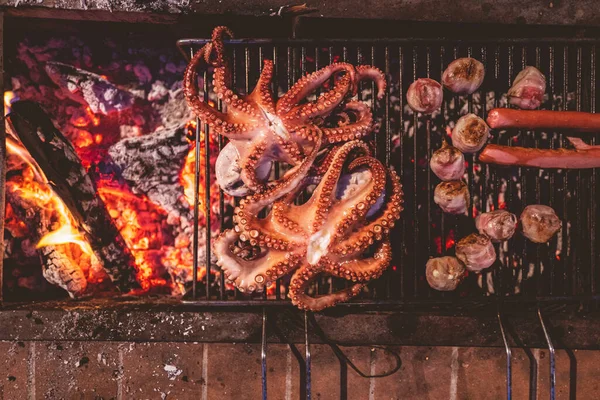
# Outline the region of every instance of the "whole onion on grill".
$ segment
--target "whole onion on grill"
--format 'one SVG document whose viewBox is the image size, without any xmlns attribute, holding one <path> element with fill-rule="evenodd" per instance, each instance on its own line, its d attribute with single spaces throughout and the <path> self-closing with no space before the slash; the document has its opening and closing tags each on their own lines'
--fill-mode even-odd
<svg viewBox="0 0 600 400">
<path fill-rule="evenodd" d="M 442 182 L 435 187 L 434 194 L 434 202 L 439 205 L 444 212 L 452 214 L 466 214 L 467 211 L 470 205 L 470 194 L 467 185 L 461 181 L 451 181 L 447 182 Z"/>
<path fill-rule="evenodd" d="M 456 288 L 465 276 L 466 268 L 456 257 L 444 256 L 446 257 L 431 258 L 426 265 L 426 280 L 433 289 L 441 291 L 451 291 L 456 289 Z"/>
<path fill-rule="evenodd" d="M 450 145 L 444 140 L 441 148 L 435 151 L 432 156 L 430 162 L 430 167 L 431 169 L 437 177 L 444 181 L 460 180 L 463 176 L 465 172 L 465 161 L 463 153 L 456 148 Z"/>
<path fill-rule="evenodd" d="M 480 150 L 486 143 L 490 135 L 490 130 L 485 121 L 474 114 L 467 114 L 458 120 L 452 132 L 452 145 L 464 153 L 474 153 Z"/>
<path fill-rule="evenodd" d="M 432 79 L 426 78 L 420 78 L 415 81 L 409 86 L 407 94 L 407 102 L 409 106 L 413 111 L 428 114 L 432 113 L 440 108 L 443 100 L 443 90 L 441 84 Z"/>
<path fill-rule="evenodd" d="M 484 79 L 485 71 L 484 65 L 478 60 L 468 57 L 470 58 L 459 58 L 450 63 L 442 75 L 442 83 L 447 89 L 456 94 L 465 95 L 471 94 L 477 90 L 481 85 Z"/>
<path fill-rule="evenodd" d="M 551 207 L 543 205 L 530 205 L 525 208 L 520 217 L 520 219 L 524 236 L 536 243 L 544 243 L 549 241 L 562 227 L 562 222 Z"/>
<path fill-rule="evenodd" d="M 546 89 L 546 78 L 538 69 L 532 66 L 527 66 L 526 68 L 519 72 L 507 94 L 509 104 L 515 105 L 522 109 L 535 109 L 539 107 L 543 101 L 544 94 Z"/>
<path fill-rule="evenodd" d="M 476 217 L 475 221 L 476 227 L 480 234 L 484 234 L 490 237 L 494 241 L 502 241 L 510 239 L 514 234 L 518 224 L 518 220 L 515 214 L 513 214 L 505 210 L 496 210 L 491 212 L 481 214 Z"/>
<path fill-rule="evenodd" d="M 496 254 L 495 249 L 489 237 L 485 235 L 477 234 L 473 233 L 462 239 L 456 244 L 456 257 L 465 264 L 466 268 L 471 271 L 480 271 L 489 267 L 496 261 Z"/>
</svg>

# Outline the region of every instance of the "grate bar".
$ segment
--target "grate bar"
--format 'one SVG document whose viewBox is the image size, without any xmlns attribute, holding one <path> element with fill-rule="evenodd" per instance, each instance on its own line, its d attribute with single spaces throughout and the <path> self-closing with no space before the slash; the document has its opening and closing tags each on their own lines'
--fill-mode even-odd
<svg viewBox="0 0 600 400">
<path fill-rule="evenodd" d="M 194 196 L 193 215 L 194 219 L 193 242 L 193 264 L 192 271 L 193 275 L 192 286 L 192 297 L 195 301 L 197 298 L 197 282 L 198 260 L 199 232 L 198 225 L 199 227 L 199 191 L 198 189 L 200 185 L 200 127 L 201 121 L 196 117 L 195 138 L 195 152 L 194 175 Z M 193 47 L 190 51 L 190 58 L 193 57 Z"/>
<path fill-rule="evenodd" d="M 3 108 L 0 118 L 0 146 L 0 170 L 0 307 L 4 301 L 4 256 L 5 252 L 4 237 L 6 189 L 6 168 L 4 168 L 7 159 L 6 146 L 6 129 L 4 117 L 4 110 Z M 4 11 L 0 11 L 0 93 L 4 93 L 4 54 L 5 50 L 4 35 Z"/>
<path fill-rule="evenodd" d="M 590 181 L 591 192 L 590 201 L 591 206 L 589 211 L 590 215 L 589 220 L 590 244 L 590 285 L 591 293 L 596 293 L 596 248 L 597 244 L 596 239 L 596 220 L 597 216 L 595 204 L 596 204 L 596 195 L 597 191 L 596 187 L 597 169 L 593 169 Z M 596 111 L 596 46 L 592 45 L 590 52 L 590 89 L 591 93 L 590 100 L 590 112 L 595 113 Z M 600 134 L 597 134 L 592 137 L 591 144 L 594 145 L 600 140 Z"/>
</svg>

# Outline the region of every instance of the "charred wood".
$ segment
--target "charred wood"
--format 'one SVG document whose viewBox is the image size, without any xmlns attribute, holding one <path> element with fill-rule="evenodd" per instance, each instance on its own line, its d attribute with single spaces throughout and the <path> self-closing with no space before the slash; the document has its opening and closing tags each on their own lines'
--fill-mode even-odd
<svg viewBox="0 0 600 400">
<path fill-rule="evenodd" d="M 66 96 L 79 103 L 90 107 L 91 111 L 94 113 L 108 114 L 112 112 L 125 110 L 129 108 L 133 105 L 135 98 L 131 92 L 121 89 L 101 76 L 69 65 L 57 62 L 48 62 L 45 67 L 46 72 L 53 82 L 58 85 Z"/>
<path fill-rule="evenodd" d="M 121 168 L 122 176 L 128 183 L 134 193 L 146 195 L 151 201 L 160 206 L 173 218 L 179 219 L 184 226 L 192 222 L 190 206 L 184 200 L 184 191 L 179 179 L 179 175 L 191 146 L 187 140 L 184 127 L 175 128 L 160 130 L 152 134 L 122 140 L 111 147 L 109 153 L 113 161 Z"/>
<path fill-rule="evenodd" d="M 7 117 L 16 134 L 43 171 L 51 184 L 55 193 L 61 198 L 79 225 L 91 247 L 114 284 L 123 292 L 139 286 L 135 277 L 136 271 L 134 259 L 123 238 L 117 229 L 97 191 L 95 183 L 85 169 L 71 144 L 55 127 L 51 120 L 38 104 L 26 101 L 13 103 L 11 114 Z"/>
<path fill-rule="evenodd" d="M 87 280 L 83 271 L 63 250 L 64 245 L 50 245 L 39 248 L 39 253 L 42 266 L 42 274 L 47 281 L 64 289 L 73 298 L 79 298 L 83 296 L 87 287 Z M 14 213 L 29 227 L 29 231 L 32 235 L 29 240 L 37 244 L 41 237 L 49 232 L 48 225 L 49 221 L 45 216 L 45 212 L 34 204 L 20 197 L 13 192 L 7 191 L 7 199 Z"/>
</svg>

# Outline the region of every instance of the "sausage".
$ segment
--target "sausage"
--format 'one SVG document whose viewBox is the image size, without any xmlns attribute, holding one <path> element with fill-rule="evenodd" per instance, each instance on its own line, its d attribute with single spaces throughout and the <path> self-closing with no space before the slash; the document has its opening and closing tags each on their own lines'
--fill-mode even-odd
<svg viewBox="0 0 600 400">
<path fill-rule="evenodd" d="M 487 118 L 487 124 L 493 129 L 504 129 L 508 128 L 529 129 L 542 129 L 561 130 L 565 129 L 585 132 L 596 131 L 600 131 L 600 114 L 572 111 L 527 110 L 520 110 L 504 108 L 497 108 L 490 111 Z"/>
<path fill-rule="evenodd" d="M 591 146 L 584 143 L 580 138 L 567 138 L 576 149 L 541 149 L 505 146 L 490 144 L 479 154 L 479 161 L 483 163 L 516 166 L 524 166 L 544 168 L 579 169 L 596 168 L 600 168 L 600 146 Z"/>
</svg>

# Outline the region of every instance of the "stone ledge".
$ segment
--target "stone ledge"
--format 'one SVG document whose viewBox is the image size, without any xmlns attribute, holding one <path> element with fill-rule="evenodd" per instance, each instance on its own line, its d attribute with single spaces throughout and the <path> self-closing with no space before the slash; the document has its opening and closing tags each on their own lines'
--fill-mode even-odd
<svg viewBox="0 0 600 400">
<path fill-rule="evenodd" d="M 129 302 L 107 301 L 48 303 L 0 308 L 0 340 L 75 340 L 175 342 L 185 341 L 210 342 L 260 342 L 262 325 L 262 308 L 258 306 L 238 307 L 218 307 L 185 305 L 174 301 L 163 301 L 159 303 L 146 303 L 139 300 Z M 351 345 L 368 344 L 438 345 L 453 346 L 503 346 L 494 306 L 466 312 L 376 311 L 350 307 L 338 307 L 324 313 L 310 314 L 311 328 L 310 343 L 332 342 Z M 595 333 L 600 331 L 600 316 L 598 312 L 584 314 L 576 312 L 576 308 L 564 308 L 557 312 L 545 311 L 545 315 L 555 346 L 586 349 L 598 348 L 600 344 L 595 338 Z M 304 342 L 304 314 L 290 306 L 279 305 L 267 307 L 269 342 Z M 534 309 L 520 312 L 512 311 L 506 314 L 507 331 L 521 343 L 530 347 L 546 347 L 543 334 Z"/>
</svg>

